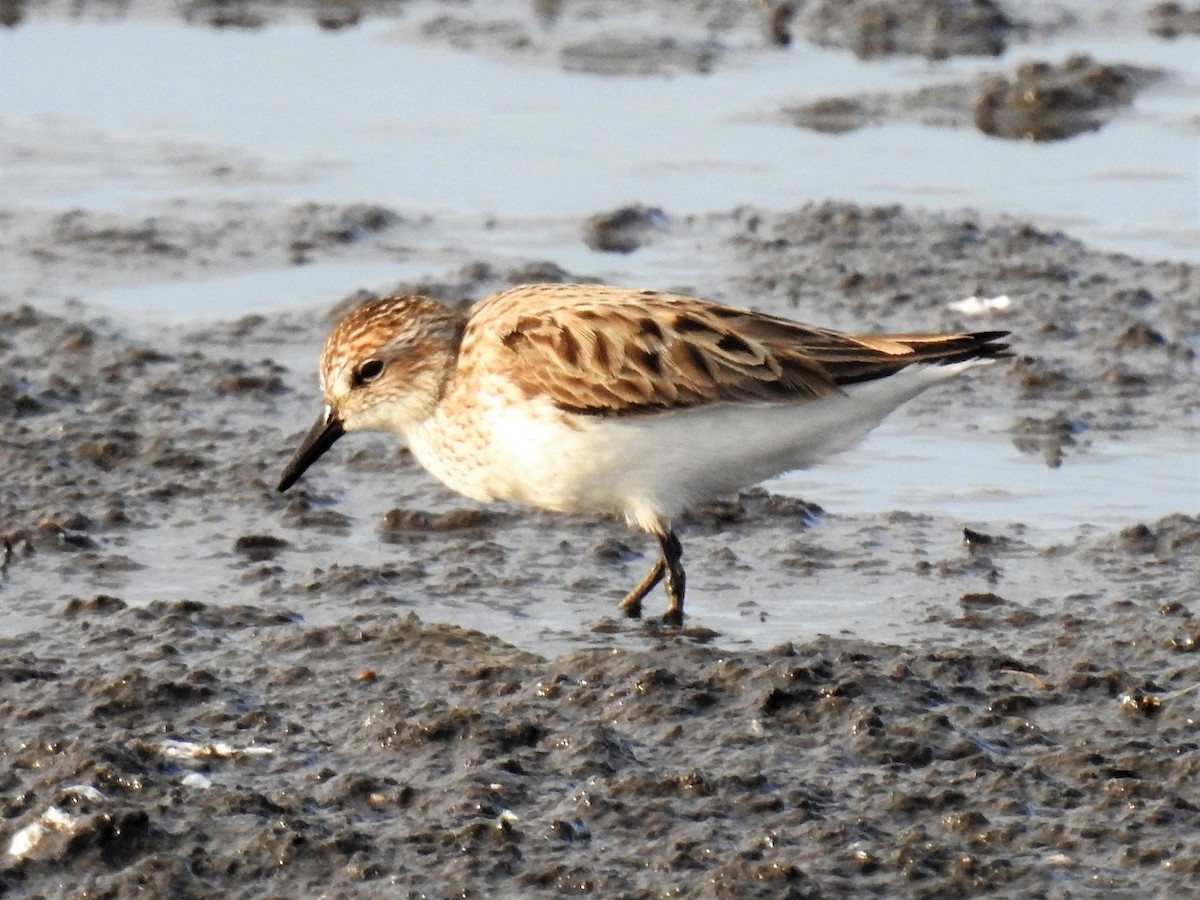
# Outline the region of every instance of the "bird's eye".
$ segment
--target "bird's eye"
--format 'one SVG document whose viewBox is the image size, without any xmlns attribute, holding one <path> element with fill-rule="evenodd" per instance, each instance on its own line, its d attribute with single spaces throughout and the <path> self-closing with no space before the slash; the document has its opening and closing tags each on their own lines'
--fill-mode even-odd
<svg viewBox="0 0 1200 900">
<path fill-rule="evenodd" d="M 365 361 L 359 365 L 354 374 L 354 381 L 356 385 L 359 385 L 373 381 L 379 378 L 382 374 L 384 370 L 384 364 L 382 360 L 373 358 Z"/>
</svg>

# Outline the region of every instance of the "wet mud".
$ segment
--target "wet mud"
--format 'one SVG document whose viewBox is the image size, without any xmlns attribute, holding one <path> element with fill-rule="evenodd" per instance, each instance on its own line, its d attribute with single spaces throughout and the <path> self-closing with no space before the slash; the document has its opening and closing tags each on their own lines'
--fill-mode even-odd
<svg viewBox="0 0 1200 900">
<path fill-rule="evenodd" d="M 861 58 L 868 59 L 898 54 L 918 55 L 936 59 L 962 55 L 998 55 L 1005 49 L 1009 33 L 1019 24 L 1001 5 L 989 0 L 904 0 L 883 4 L 862 0 L 847 2 L 824 0 L 804 9 L 800 18 L 809 39 L 818 44 L 849 49 Z"/>
<path fill-rule="evenodd" d="M 1000 3 L 989 0 L 833 0 L 801 4 L 790 0 L 688 0 L 670 3 L 631 1 L 615 5 L 605 0 L 502 0 L 420 0 L 398 6 L 385 0 L 272 2 L 268 0 L 202 0 L 166 7 L 158 0 L 130 0 L 119 5 L 85 0 L 5 0 L 0 5 L 0 26 L 15 27 L 35 16 L 119 19 L 123 17 L 176 18 L 197 26 L 250 31 L 303 20 L 330 31 L 351 28 L 370 18 L 386 18 L 408 37 L 445 44 L 460 49 L 535 60 L 573 71 L 636 77 L 719 71 L 745 52 L 773 52 L 801 42 L 848 50 L 865 60 L 905 55 L 937 60 L 960 56 L 997 56 L 1017 39 L 1042 38 L 1067 30 L 1129 21 L 1142 30 L 1167 38 L 1196 32 L 1196 9 L 1168 1 L 1143 11 L 1114 0 L 1065 7 L 1024 0 Z"/>
<path fill-rule="evenodd" d="M 974 127 L 986 135 L 1010 140 L 1059 141 L 1097 130 L 1130 106 L 1140 91 L 1167 76 L 1160 71 L 1119 64 L 1102 64 L 1086 56 L 1074 56 L 1059 64 L 1032 61 L 1020 64 L 1011 74 L 997 74 L 969 84 L 940 84 L 905 94 L 872 94 L 825 98 L 782 110 L 786 119 L 799 126 L 826 133 L 844 133 L 868 126 L 911 121 L 932 127 Z"/>
<path fill-rule="evenodd" d="M 758 491 L 700 509 L 682 526 L 697 596 L 715 583 L 720 601 L 770 623 L 777 604 L 801 604 L 840 588 L 880 591 L 905 576 L 929 587 L 903 614 L 922 635 L 899 644 L 793 634 L 759 650 L 729 640 L 716 618 L 695 612 L 682 632 L 615 619 L 614 602 L 648 562 L 646 546 L 615 522 L 466 506 L 441 492 L 387 439 L 364 439 L 292 499 L 274 493 L 274 479 L 316 402 L 311 368 L 327 316 L 263 316 L 148 335 L 67 304 L 55 314 L 4 297 L 4 601 L 37 630 L 8 629 L 2 666 L 5 776 L 0 886 L 12 896 L 297 896 L 516 896 L 579 891 L 599 896 L 896 896 L 1123 896 L 1170 895 L 1200 874 L 1195 737 L 1199 528 L 1193 496 L 1177 516 L 1045 546 L 1009 526 L 978 524 L 947 549 L 948 524 L 902 513 L 825 525 L 820 507 Z M 1020 360 L 963 385 L 950 399 L 965 416 L 995 417 L 1028 452 L 1064 466 L 1107 433 L 1193 427 L 1198 274 L 1193 267 L 1104 255 L 1024 225 L 826 203 L 777 217 L 743 210 L 673 227 L 719 232 L 726 255 L 713 294 L 836 324 L 956 326 L 948 284 L 1021 298 L 1001 321 L 1019 335 Z M 136 223 L 84 240 L 49 241 L 39 217 L 13 217 L 5 256 L 17 271 L 74 273 L 102 239 L 124 248 Z M 393 229 L 330 230 L 344 215 L 311 207 L 305 256 L 367 252 Z M 440 285 L 443 294 L 478 296 L 524 274 L 476 262 Z M 539 594 L 571 594 L 553 633 L 520 627 Z M 281 211 L 259 240 L 285 255 L 296 238 L 296 210 Z M 469 628 L 483 611 L 509 619 L 529 650 Z M 147 250 L 110 253 L 105 268 L 135 274 L 159 256 Z M 943 398 L 920 399 L 906 415 L 944 429 Z M 438 601 L 458 608 L 458 627 L 420 619 Z M 189 572 L 221 571 L 217 587 L 189 588 Z M 384 486 L 375 512 L 355 500 Z M 165 216 L 160 233 L 188 231 Z"/>
<path fill-rule="evenodd" d="M 28 851 L 0 871 L 1 884 L 16 896 L 50 890 L 73 896 L 411 896 L 662 895 L 750 897 L 927 896 L 1075 896 L 1175 896 L 1200 873 L 1195 794 L 1195 623 L 1189 610 L 1096 598 L 1067 613 L 1037 613 L 993 595 L 971 594 L 947 614 L 963 635 L 957 645 L 912 649 L 829 637 L 736 654 L 663 633 L 640 649 L 590 649 L 543 659 L 469 629 L 422 624 L 416 616 L 369 612 L 328 627 L 308 627 L 277 611 L 185 601 L 131 608 L 102 598 L 69 606 L 32 655 L 28 643 L 8 641 L 3 677 L 8 765 L 3 809 L 6 837 Z M 1160 527 L 1183 539 L 1164 561 L 1194 567 L 1200 547 L 1195 519 Z M 971 639 L 998 630 L 1014 636 L 1002 650 Z M 1095 637 L 1120 633 L 1108 655 L 1095 654 Z"/>
<path fill-rule="evenodd" d="M 967 520 L 906 510 L 848 516 L 821 501 L 756 490 L 705 505 L 681 524 L 691 591 L 684 629 L 618 619 L 614 604 L 651 563 L 649 544 L 614 521 L 472 505 L 439 489 L 391 438 L 348 438 L 289 496 L 274 491 L 280 469 L 317 409 L 316 354 L 332 316 L 368 293 L 353 283 L 320 307 L 207 322 L 127 317 L 80 302 L 91 290 L 326 262 L 403 260 L 447 222 L 369 204 L 211 202 L 196 196 L 138 211 L 0 207 L 0 666 L 0 895 L 18 897 L 515 897 L 575 894 L 606 897 L 1187 897 L 1200 874 L 1199 713 L 1200 495 L 1194 473 L 1180 472 L 1178 509 L 1168 516 L 1048 535 L 1034 522 Z M 1070 469 L 1113 442 L 1195 440 L 1199 421 L 1200 267 L 1097 252 L 1066 235 L 1019 221 L 829 202 L 778 213 L 742 207 L 683 217 L 646 199 L 571 223 L 563 229 L 622 258 L 683 247 L 695 262 L 686 279 L 659 285 L 845 329 L 1010 328 L 1018 357 L 920 398 L 898 414 L 911 429 L 1010 440 L 1035 465 Z M 455 238 L 454 262 L 393 286 L 465 303 L 522 280 L 603 280 L 549 255 L 513 256 L 504 220 Z M 810 607 L 864 601 L 872 622 L 835 636 L 793 623 Z M 763 8 L 748 5 L 710 35 L 761 35 Z M 555 16 L 558 4 L 536 4 L 531 16 Z M 562 25 L 564 42 L 593 36 Z"/>
</svg>

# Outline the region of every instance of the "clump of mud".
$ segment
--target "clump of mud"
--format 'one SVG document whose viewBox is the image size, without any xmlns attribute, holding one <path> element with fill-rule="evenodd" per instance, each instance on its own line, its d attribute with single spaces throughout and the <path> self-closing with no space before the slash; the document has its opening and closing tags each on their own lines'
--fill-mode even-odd
<svg viewBox="0 0 1200 900">
<path fill-rule="evenodd" d="M 655 231 L 661 229 L 668 219 L 662 209 L 635 204 L 603 213 L 599 213 L 587 219 L 584 226 L 584 241 L 590 248 L 604 252 L 630 253 L 647 243 Z"/>
<path fill-rule="evenodd" d="M 801 16 L 804 29 L 814 43 L 851 49 L 860 58 L 868 59 L 897 54 L 913 54 L 935 59 L 961 55 L 1000 55 L 1005 49 L 1008 36 L 1015 24 L 1002 6 L 989 0 L 896 0 L 882 4 L 877 0 L 823 0 L 806 8 Z"/>
<path fill-rule="evenodd" d="M 1156 35 L 1170 39 L 1185 35 L 1193 35 L 1200 34 L 1200 6 L 1189 6 L 1170 0 L 1155 5 L 1148 10 L 1147 15 L 1150 21 L 1150 30 Z"/>
<path fill-rule="evenodd" d="M 186 23 L 228 30 L 251 31 L 302 20 L 331 31 L 353 27 L 370 18 L 389 18 L 415 39 L 439 42 L 464 50 L 547 60 L 567 70 L 612 76 L 665 76 L 710 73 L 747 48 L 764 52 L 790 45 L 797 35 L 820 45 L 847 48 L 865 59 L 904 53 L 938 59 L 960 55 L 998 55 L 1005 50 L 1012 32 L 1025 25 L 992 0 L 826 0 L 808 5 L 790 0 L 636 0 L 615 6 L 603 0 L 566 3 L 561 0 L 440 0 L 398 7 L 386 0 L 333 3 L 314 0 L 280 3 L 269 0 L 200 0 L 166 7 L 157 0 L 134 0 L 120 5 L 84 0 L 68 4 L 59 0 L 12 0 L 0 6 L 0 25 L 17 26 L 32 14 L 101 18 L 180 16 Z"/>
<path fill-rule="evenodd" d="M 721 53 L 721 45 L 713 40 L 686 41 L 673 37 L 658 38 L 639 36 L 601 35 L 589 40 L 565 45 L 559 53 L 564 70 L 604 75 L 627 75 L 646 76 L 687 72 L 706 74 L 713 70 Z"/>
<path fill-rule="evenodd" d="M 1075 56 L 1060 64 L 1033 61 L 1022 65 L 1011 75 L 997 75 L 972 83 L 934 85 L 903 94 L 872 93 L 843 97 L 827 97 L 782 109 L 784 117 L 796 126 L 826 133 L 845 133 L 869 126 L 901 121 L 913 121 L 929 127 L 976 128 L 993 137 L 1016 140 L 1055 141 L 1100 129 L 1123 109 L 1131 105 L 1140 91 L 1164 76 L 1162 72 L 1127 65 L 1099 63 L 1086 56 Z"/>
<path fill-rule="evenodd" d="M 1131 104 L 1138 89 L 1153 78 L 1153 74 L 1128 66 L 1101 65 L 1085 55 L 1069 58 L 1060 67 L 1040 62 L 1022 65 L 1012 78 L 993 78 L 983 86 L 973 109 L 976 126 L 986 134 L 999 137 L 1040 141 L 1058 140 L 1098 129 L 1118 109 Z"/>
</svg>

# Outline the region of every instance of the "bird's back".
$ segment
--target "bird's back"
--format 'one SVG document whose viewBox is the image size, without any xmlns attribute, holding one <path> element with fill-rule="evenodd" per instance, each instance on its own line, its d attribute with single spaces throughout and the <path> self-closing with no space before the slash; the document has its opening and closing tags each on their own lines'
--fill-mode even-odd
<svg viewBox="0 0 1200 900">
<path fill-rule="evenodd" d="M 593 285 L 539 284 L 520 286 L 491 296 L 473 308 L 462 344 L 462 362 L 478 360 L 512 380 L 527 396 L 543 395 L 562 410 L 593 415 L 639 415 L 726 401 L 781 401 L 813 399 L 839 393 L 847 385 L 884 378 L 915 364 L 949 364 L 1009 356 L 1002 332 L 851 335 L 778 317 L 676 294 Z"/>
</svg>

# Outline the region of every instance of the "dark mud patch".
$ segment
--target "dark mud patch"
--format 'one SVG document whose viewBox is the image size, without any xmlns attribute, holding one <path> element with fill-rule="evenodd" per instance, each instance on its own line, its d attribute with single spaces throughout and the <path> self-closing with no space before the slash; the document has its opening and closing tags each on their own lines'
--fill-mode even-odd
<svg viewBox="0 0 1200 900">
<path fill-rule="evenodd" d="M 1098 129 L 1120 109 L 1131 105 L 1138 90 L 1160 78 L 1162 74 L 1125 66 L 1099 64 L 1087 56 L 1071 57 L 1060 66 L 1043 63 L 1026 63 L 1010 78 L 1000 77 L 991 79 L 984 84 L 974 104 L 974 123 L 984 134 L 1009 139 L 1043 141 L 1059 140 Z"/>
<path fill-rule="evenodd" d="M 253 30 L 304 20 L 330 32 L 353 27 L 369 19 L 391 19 L 413 39 L 438 42 L 463 50 L 545 61 L 569 71 L 636 77 L 709 73 L 740 53 L 776 51 L 802 39 L 818 45 L 848 49 L 864 60 L 894 55 L 914 55 L 934 59 L 968 55 L 999 56 L 1014 38 L 1064 27 L 1064 21 L 1024 21 L 993 0 L 836 0 L 807 4 L 784 0 L 689 0 L 666 3 L 644 0 L 613 5 L 603 2 L 438 0 L 406 4 L 401 11 L 384 0 L 368 0 L 350 5 L 309 2 L 283 4 L 254 0 L 232 4 L 218 0 L 202 0 L 173 8 L 152 0 L 124 4 L 118 9 L 107 3 L 65 4 L 12 0 L 0 12 L 0 22 L 14 28 L 32 16 L 45 14 L 102 19 L 177 16 L 187 23 L 225 30 Z M 1155 30 L 1186 27 L 1186 16 L 1164 12 L 1153 17 Z M 1080 18 L 1060 17 L 1075 25 Z"/>
<path fill-rule="evenodd" d="M 1147 12 L 1152 33 L 1165 38 L 1172 39 L 1185 35 L 1200 35 L 1200 6 L 1171 2 L 1163 2 L 1155 5 Z"/>
<path fill-rule="evenodd" d="M 149 277 L 163 279 L 205 277 L 216 269 L 229 273 L 240 260 L 243 268 L 303 264 L 320 258 L 391 246 L 402 239 L 395 231 L 404 220 L 395 211 L 375 204 L 330 204 L 302 203 L 286 208 L 241 201 L 225 201 L 211 204 L 194 200 L 179 200 L 162 212 L 140 216 L 77 209 L 55 212 L 33 209 L 6 210 L 0 217 L 0 253 L 22 257 L 42 270 L 53 270 L 56 279 L 71 279 L 97 287 Z M 84 351 L 92 340 L 86 325 L 72 323 L 60 338 L 66 351 Z"/>
<path fill-rule="evenodd" d="M 695 41 L 683 41 L 672 37 L 656 38 L 648 37 L 603 35 L 585 41 L 564 46 L 559 53 L 563 70 L 603 75 L 632 75 L 637 76 L 666 75 L 684 72 L 707 74 L 713 71 L 722 52 L 721 44 L 713 40 Z"/>
<path fill-rule="evenodd" d="M 1002 5 L 988 0 L 895 0 L 881 4 L 875 0 L 824 0 L 806 6 L 799 19 L 803 32 L 816 44 L 851 49 L 859 58 L 868 59 L 900 54 L 924 56 L 933 59 L 964 55 L 998 56 L 1005 50 L 1010 35 L 1017 23 Z"/>
<path fill-rule="evenodd" d="M 361 896 L 519 895 L 544 891 L 650 898 L 669 886 L 684 896 L 894 896 L 899 884 L 919 896 L 1050 895 L 1067 887 L 1077 897 L 1174 895 L 1200 873 L 1193 833 L 1200 823 L 1192 786 L 1200 771 L 1192 726 L 1198 702 L 1190 651 L 1164 638 L 1164 630 L 1195 631 L 1183 604 L 1165 620 L 1156 606 L 1134 603 L 1047 615 L 1036 639 L 1003 651 L 980 648 L 911 649 L 826 638 L 751 653 L 705 648 L 665 634 L 645 650 L 584 650 L 545 660 L 473 631 L 385 614 L 361 615 L 333 627 L 307 627 L 276 611 L 189 603 L 122 609 L 108 601 L 55 618 L 42 634 L 4 639 L 5 781 L 0 882 L 9 892 L 34 894 L 65 881 L 93 894 L 119 893 L 133 887 L 172 897 L 298 895 L 341 891 Z M 993 619 L 973 627 L 1003 629 L 1002 602 L 963 601 Z"/>
<path fill-rule="evenodd" d="M 1011 140 L 1057 141 L 1099 129 L 1132 104 L 1141 91 L 1165 77 L 1165 73 L 1136 66 L 1100 63 L 1087 56 L 1074 56 L 1061 63 L 1023 62 L 1011 75 L 1000 74 L 978 78 L 974 83 L 931 85 L 903 95 L 878 93 L 826 98 L 782 110 L 787 120 L 800 127 L 833 134 L 850 132 L 860 128 L 898 122 L 915 122 L 929 127 L 974 128 L 989 136 Z"/>
</svg>

